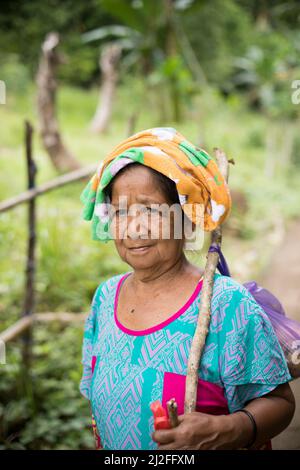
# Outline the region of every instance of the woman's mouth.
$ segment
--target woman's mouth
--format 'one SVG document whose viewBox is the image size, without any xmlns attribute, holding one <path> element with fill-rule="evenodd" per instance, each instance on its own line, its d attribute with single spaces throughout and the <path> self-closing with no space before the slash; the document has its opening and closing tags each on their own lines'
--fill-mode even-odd
<svg viewBox="0 0 300 470">
<path fill-rule="evenodd" d="M 141 247 L 137 247 L 129 248 L 129 250 L 133 253 L 144 253 L 150 249 L 152 247 L 150 246 L 143 246 Z"/>
</svg>

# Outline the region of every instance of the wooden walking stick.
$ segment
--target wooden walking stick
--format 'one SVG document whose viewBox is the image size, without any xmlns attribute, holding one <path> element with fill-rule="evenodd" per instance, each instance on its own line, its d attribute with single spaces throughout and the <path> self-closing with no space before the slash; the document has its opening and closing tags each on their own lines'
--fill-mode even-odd
<svg viewBox="0 0 300 470">
<path fill-rule="evenodd" d="M 191 347 L 187 368 L 187 372 L 185 394 L 184 413 L 190 413 L 196 410 L 196 403 L 198 380 L 198 372 L 201 359 L 204 348 L 209 327 L 211 312 L 211 301 L 213 289 L 214 275 L 219 259 L 219 255 L 218 251 L 208 252 L 203 279 L 203 285 L 201 295 L 201 299 L 197 324 Z M 216 148 L 214 151 L 219 168 L 226 182 L 228 181 L 229 163 L 234 163 L 234 160 L 227 160 L 226 154 L 221 150 Z M 170 423 L 172 427 L 178 426 L 177 405 L 174 398 L 167 403 Z M 221 225 L 211 232 L 211 244 L 216 247 L 221 247 L 222 235 Z"/>
<path fill-rule="evenodd" d="M 217 250 L 208 252 L 203 278 L 203 285 L 202 289 L 198 320 L 194 336 L 192 342 L 187 368 L 187 372 L 185 392 L 184 414 L 194 412 L 196 408 L 196 403 L 198 380 L 198 371 L 208 332 L 211 314 L 211 301 L 213 290 L 214 275 L 219 259 L 219 254 Z M 235 164 L 233 159 L 228 160 L 225 153 L 221 149 L 215 148 L 214 151 L 220 171 L 226 182 L 228 181 L 229 167 L 229 163 Z M 169 427 L 176 427 L 179 423 L 178 419 L 177 404 L 174 398 L 167 402 L 168 417 Z M 217 248 L 221 248 L 222 236 L 221 225 L 211 232 L 211 245 Z M 152 411 L 155 411 L 153 407 Z"/>
<path fill-rule="evenodd" d="M 196 403 L 199 367 L 206 339 L 208 333 L 211 314 L 211 301 L 213 289 L 214 275 L 219 259 L 219 252 L 208 252 L 207 259 L 204 272 L 199 313 L 197 324 L 191 347 L 187 368 L 187 372 L 185 394 L 184 413 L 189 413 L 195 411 L 196 407 Z M 229 166 L 226 154 L 221 150 L 217 148 L 214 151 L 220 171 L 227 183 L 228 180 Z M 222 232 L 221 225 L 211 232 L 211 244 L 220 248 L 222 239 Z"/>
</svg>

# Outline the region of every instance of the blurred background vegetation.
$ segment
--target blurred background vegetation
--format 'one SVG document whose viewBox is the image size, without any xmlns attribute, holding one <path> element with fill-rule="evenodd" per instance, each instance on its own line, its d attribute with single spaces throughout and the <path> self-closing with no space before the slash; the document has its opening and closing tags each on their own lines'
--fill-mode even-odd
<svg viewBox="0 0 300 470">
<path fill-rule="evenodd" d="M 299 216 L 300 137 L 299 133 L 300 105 L 292 104 L 292 81 L 300 78 L 300 6 L 298 1 L 220 0 L 54 0 L 40 1 L 10 0 L 0 5 L 0 79 L 6 83 L 6 105 L 0 105 L 0 199 L 4 200 L 26 190 L 26 163 L 24 155 L 24 119 L 29 119 L 34 127 L 34 157 L 38 167 L 37 182 L 42 183 L 59 175 L 40 140 L 36 100 L 37 93 L 36 76 L 43 42 L 50 31 L 60 33 L 60 50 L 64 59 L 57 69 L 57 111 L 61 134 L 67 146 L 82 166 L 97 162 L 131 131 L 160 126 L 174 126 L 191 141 L 211 152 L 215 146 L 223 148 L 236 164 L 230 168 L 230 186 L 235 194 L 232 214 L 225 227 L 224 250 L 233 274 L 241 282 L 259 274 L 270 258 L 288 220 Z M 64 326 L 55 323 L 34 327 L 33 360 L 31 371 L 23 371 L 20 339 L 7 345 L 7 365 L 0 365 L 0 448 L 25 449 L 76 449 L 93 447 L 88 404 L 79 393 L 82 326 L 74 325 Z M 130 269 L 119 258 L 112 242 L 105 245 L 90 240 L 90 226 L 80 219 L 82 207 L 78 197 L 86 183 L 81 181 L 62 188 L 38 198 L 38 233 L 35 312 L 87 312 L 95 289 L 102 280 Z M 27 207 L 23 205 L 0 215 L 0 322 L 2 331 L 19 318 L 23 302 L 27 236 Z M 99 90 L 103 77 L 99 68 L 99 56 L 110 46 L 119 47 L 120 54 L 110 119 L 104 132 L 92 132 L 91 123 L 97 107 Z M 205 250 L 188 254 L 192 262 L 204 265 Z"/>
</svg>

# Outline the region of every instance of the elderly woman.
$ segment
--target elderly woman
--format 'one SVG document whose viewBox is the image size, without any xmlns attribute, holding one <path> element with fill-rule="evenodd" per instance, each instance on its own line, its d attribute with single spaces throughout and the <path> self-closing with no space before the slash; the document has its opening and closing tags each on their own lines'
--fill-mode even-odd
<svg viewBox="0 0 300 470">
<path fill-rule="evenodd" d="M 90 401 L 95 427 L 100 435 L 99 442 L 104 449 L 221 449 L 260 448 L 289 424 L 294 412 L 294 399 L 288 383 L 291 379 L 282 350 L 267 316 L 244 286 L 229 277 L 215 274 L 211 308 L 211 320 L 199 371 L 196 412 L 183 414 L 185 382 L 189 352 L 197 321 L 202 284 L 203 270 L 189 262 L 185 254 L 188 239 L 186 227 L 195 234 L 199 228 L 210 232 L 228 217 L 231 205 L 229 190 L 214 160 L 204 151 L 195 147 L 173 128 L 155 128 L 137 133 L 120 144 L 105 158 L 83 192 L 81 198 L 84 204 L 83 219 L 92 220 L 93 239 L 103 241 L 114 240 L 119 256 L 133 269 L 101 282 L 95 291 L 89 316 L 86 321 L 83 344 L 83 374 L 80 386 L 81 393 Z M 150 404 L 158 399 L 166 409 L 166 402 L 174 397 L 178 403 L 179 425 L 173 429 L 154 430 Z"/>
</svg>

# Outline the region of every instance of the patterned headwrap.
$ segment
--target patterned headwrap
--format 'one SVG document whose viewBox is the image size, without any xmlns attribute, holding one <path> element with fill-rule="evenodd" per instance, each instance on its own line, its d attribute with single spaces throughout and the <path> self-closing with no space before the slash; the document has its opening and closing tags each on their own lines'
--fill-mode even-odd
<svg viewBox="0 0 300 470">
<path fill-rule="evenodd" d="M 84 220 L 92 220 L 92 239 L 106 242 L 112 239 L 108 229 L 110 221 L 108 207 L 109 199 L 104 190 L 120 169 L 133 162 L 137 162 L 156 170 L 174 181 L 176 185 L 181 206 L 189 219 L 197 225 L 202 224 L 204 231 L 212 231 L 228 217 L 231 207 L 231 199 L 228 187 L 215 161 L 203 150 L 195 146 L 191 143 L 174 128 L 153 128 L 136 133 L 119 144 L 105 157 L 81 194 L 80 199 L 84 205 L 82 216 Z M 195 210 L 197 205 L 202 207 L 202 215 L 199 219 L 199 211 Z"/>
</svg>

